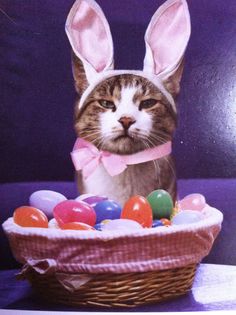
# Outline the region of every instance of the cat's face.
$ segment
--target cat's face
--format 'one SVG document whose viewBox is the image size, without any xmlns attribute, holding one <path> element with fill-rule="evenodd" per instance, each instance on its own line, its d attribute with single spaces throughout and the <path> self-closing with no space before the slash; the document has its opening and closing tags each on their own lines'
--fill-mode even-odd
<svg viewBox="0 0 236 315">
<path fill-rule="evenodd" d="M 119 154 L 129 154 L 162 144 L 171 139 L 176 126 L 176 114 L 166 98 L 158 89 L 155 85 L 148 80 L 140 76 L 127 74 L 110 77 L 97 85 L 87 98 L 81 110 L 76 112 L 75 123 L 75 128 L 78 136 L 94 144 L 98 149 L 108 151 Z"/>
</svg>

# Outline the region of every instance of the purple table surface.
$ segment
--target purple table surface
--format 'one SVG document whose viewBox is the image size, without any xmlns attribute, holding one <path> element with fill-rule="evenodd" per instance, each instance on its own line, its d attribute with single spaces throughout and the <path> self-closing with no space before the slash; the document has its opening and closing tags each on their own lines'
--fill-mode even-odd
<svg viewBox="0 0 236 315">
<path fill-rule="evenodd" d="M 204 311 L 227 310 L 236 310 L 236 266 L 226 265 L 200 264 L 196 274 L 192 289 L 184 296 L 156 304 L 149 305 L 128 309 L 129 312 L 177 312 Z M 27 281 L 17 281 L 15 278 L 15 274 L 19 271 L 17 270 L 0 271 L 0 309 L 17 310 L 36 310 L 47 311 L 89 311 L 93 312 L 97 311 L 104 312 L 118 311 L 123 312 L 128 310 L 124 308 L 115 309 L 89 308 L 84 307 L 76 308 L 61 305 L 49 304 L 40 300 L 33 292 Z"/>
</svg>

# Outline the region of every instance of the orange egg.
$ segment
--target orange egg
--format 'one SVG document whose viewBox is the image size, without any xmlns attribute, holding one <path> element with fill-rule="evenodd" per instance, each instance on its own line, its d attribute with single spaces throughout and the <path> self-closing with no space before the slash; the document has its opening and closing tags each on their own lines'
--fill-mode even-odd
<svg viewBox="0 0 236 315">
<path fill-rule="evenodd" d="M 91 226 L 87 224 L 80 222 L 68 222 L 70 223 L 60 224 L 60 228 L 64 230 L 94 230 L 96 229 Z"/>
<path fill-rule="evenodd" d="M 121 214 L 121 218 L 124 219 L 128 219 L 133 220 L 139 223 L 144 227 L 148 227 L 148 228 L 152 226 L 153 219 L 151 206 L 149 204 L 146 198 L 145 198 L 141 196 L 137 195 L 132 197 L 125 203 L 125 204 Z"/>
<path fill-rule="evenodd" d="M 40 210 L 36 208 L 28 206 L 23 206 L 16 209 L 15 210 L 13 216 L 14 222 L 19 225 L 23 227 L 31 227 L 48 228 L 48 220 L 45 214 Z"/>
<path fill-rule="evenodd" d="M 163 224 L 165 226 L 170 226 L 171 225 L 171 221 L 165 218 L 161 218 L 160 220 Z"/>
</svg>

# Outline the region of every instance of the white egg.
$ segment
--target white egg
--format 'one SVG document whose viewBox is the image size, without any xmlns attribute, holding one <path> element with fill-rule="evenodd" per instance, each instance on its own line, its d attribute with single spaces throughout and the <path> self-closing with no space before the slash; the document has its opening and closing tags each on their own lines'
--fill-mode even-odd
<svg viewBox="0 0 236 315">
<path fill-rule="evenodd" d="M 175 215 L 171 220 L 173 225 L 189 224 L 194 223 L 201 221 L 204 217 L 199 211 L 189 210 L 183 210 Z"/>
</svg>

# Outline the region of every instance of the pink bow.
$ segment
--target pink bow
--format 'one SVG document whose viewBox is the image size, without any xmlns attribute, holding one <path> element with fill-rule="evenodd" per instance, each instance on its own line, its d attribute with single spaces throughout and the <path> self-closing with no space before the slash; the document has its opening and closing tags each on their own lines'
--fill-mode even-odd
<svg viewBox="0 0 236 315">
<path fill-rule="evenodd" d="M 102 163 L 109 174 L 112 176 L 118 175 L 118 174 L 123 172 L 127 167 L 121 156 L 117 155 L 104 151 L 99 151 L 95 146 L 88 142 L 80 138 L 79 137 L 76 141 L 74 148 L 71 154 L 74 165 L 76 170 L 83 170 L 83 174 L 86 178 L 92 173 L 93 173 L 99 164 Z"/>
<path fill-rule="evenodd" d="M 137 164 L 157 159 L 165 156 L 171 153 L 171 143 L 170 141 L 164 144 L 154 148 L 149 149 L 130 155 L 118 155 L 105 151 L 100 151 L 92 144 L 80 138 L 78 138 L 75 143 L 73 150 L 71 153 L 72 160 L 76 170 L 83 170 L 83 176 L 86 178 L 95 171 L 98 165 L 102 163 L 104 167 L 111 176 L 117 175 L 123 172 L 127 167 L 127 165 Z"/>
</svg>

